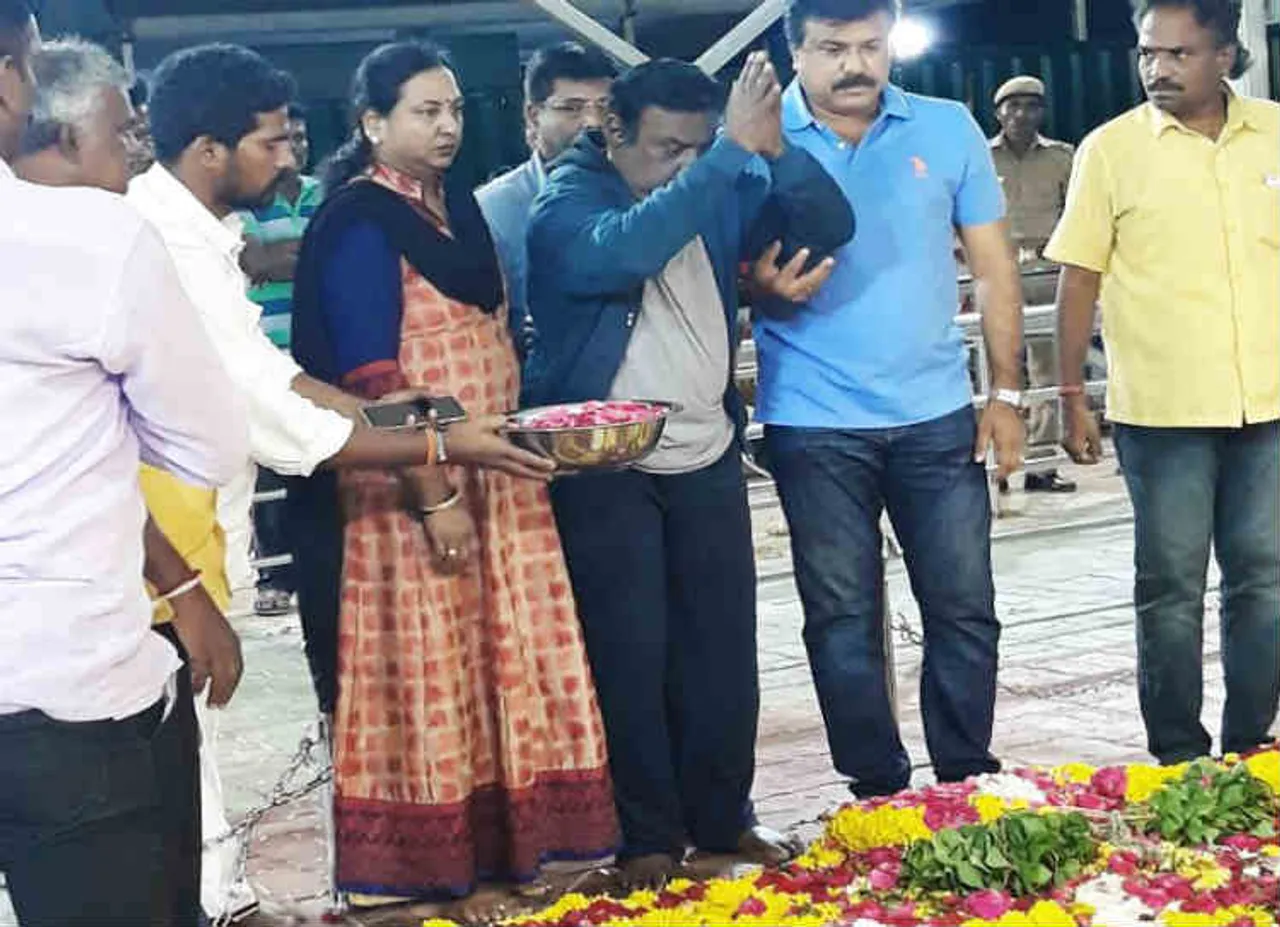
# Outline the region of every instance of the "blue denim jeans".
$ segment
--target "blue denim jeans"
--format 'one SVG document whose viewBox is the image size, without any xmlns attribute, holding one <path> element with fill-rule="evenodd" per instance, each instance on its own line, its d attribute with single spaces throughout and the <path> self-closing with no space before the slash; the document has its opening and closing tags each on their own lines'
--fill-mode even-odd
<svg viewBox="0 0 1280 927">
<path fill-rule="evenodd" d="M 1116 425 L 1115 443 L 1135 512 L 1135 581 L 1140 701 L 1151 753 L 1164 763 L 1175 763 L 1210 753 L 1212 739 L 1202 724 L 1202 646 L 1207 568 L 1212 547 L 1222 573 L 1220 627 L 1226 694 L 1222 731 L 1222 751 L 1245 751 L 1264 742 L 1276 717 L 1280 678 L 1280 421 L 1231 429 L 1175 429 Z"/>
<path fill-rule="evenodd" d="M 865 796 L 891 792 L 907 786 L 911 769 L 890 704 L 884 654 L 882 539 L 879 520 L 886 507 L 903 548 L 912 588 L 920 604 L 925 636 L 921 704 L 928 748 L 937 776 L 946 782 L 1000 769 L 990 752 L 1000 629 L 995 614 L 990 555 L 990 505 L 985 468 L 973 460 L 976 431 L 975 412 L 969 406 L 940 419 L 886 430 L 839 430 L 768 427 L 765 444 L 790 528 L 797 583 L 805 611 L 804 637 L 836 769 L 853 780 L 854 793 Z"/>
</svg>

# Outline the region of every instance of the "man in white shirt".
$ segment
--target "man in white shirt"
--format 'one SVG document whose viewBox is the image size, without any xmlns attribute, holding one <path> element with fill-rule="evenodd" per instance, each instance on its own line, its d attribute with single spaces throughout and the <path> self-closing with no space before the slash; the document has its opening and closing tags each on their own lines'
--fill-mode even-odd
<svg viewBox="0 0 1280 927">
<path fill-rule="evenodd" d="M 0 215 L 0 378 L 0 404 L 6 419 L 6 439 L 0 453 L 0 861 L 20 922 L 34 924 L 171 924 L 164 870 L 158 781 L 178 762 L 176 741 L 164 735 L 178 653 L 151 630 L 151 609 L 143 583 L 144 508 L 136 474 L 143 460 L 197 484 L 213 487 L 232 476 L 247 450 L 240 404 L 155 232 L 116 196 L 88 189 L 46 189 L 16 180 L 9 168 L 30 108 L 33 86 L 30 62 L 39 36 L 25 0 L 0 0 Z"/>
<path fill-rule="evenodd" d="M 181 277 L 248 408 L 252 460 L 285 475 L 308 475 L 320 467 L 404 467 L 425 462 L 431 442 L 425 434 L 388 433 L 356 426 L 361 401 L 309 377 L 260 331 L 260 308 L 249 300 L 238 257 L 243 247 L 242 226 L 234 211 L 258 204 L 273 195 L 276 182 L 294 163 L 286 109 L 294 89 L 292 80 L 251 50 L 225 44 L 186 49 L 165 59 L 153 74 L 149 116 L 158 162 L 131 183 L 127 199 L 159 228 Z M 490 418 L 449 427 L 447 451 L 452 462 L 499 468 L 523 477 L 547 479 L 551 468 L 545 460 L 514 448 L 498 435 L 502 421 Z M 242 540 L 228 558 L 234 584 L 247 556 L 254 465 L 223 491 L 218 517 L 228 535 Z"/>
<path fill-rule="evenodd" d="M 249 560 L 252 497 L 258 464 L 286 476 L 308 476 L 321 467 L 411 467 L 428 463 L 434 441 L 424 434 L 383 432 L 355 425 L 361 401 L 309 377 L 260 330 L 260 308 L 250 300 L 239 259 L 243 247 L 242 224 L 236 212 L 270 199 L 282 174 L 295 167 L 286 108 L 294 93 L 293 81 L 250 49 L 228 45 L 211 45 L 178 51 L 160 63 L 152 78 L 149 116 L 157 163 L 131 182 L 127 199 L 160 230 L 184 285 L 248 409 L 251 460 L 247 455 L 240 473 L 219 491 L 218 520 L 228 540 L 227 573 L 232 588 L 254 586 Z M 452 462 L 496 467 L 521 476 L 548 478 L 550 463 L 513 447 L 498 435 L 501 419 L 470 421 L 449 428 L 446 453 Z M 226 842 L 204 856 L 205 910 L 213 918 L 241 907 L 231 894 L 245 894 L 248 886 L 231 886 L 235 844 Z M 207 736 L 202 753 L 206 787 L 202 795 L 206 842 L 229 831 Z"/>
</svg>

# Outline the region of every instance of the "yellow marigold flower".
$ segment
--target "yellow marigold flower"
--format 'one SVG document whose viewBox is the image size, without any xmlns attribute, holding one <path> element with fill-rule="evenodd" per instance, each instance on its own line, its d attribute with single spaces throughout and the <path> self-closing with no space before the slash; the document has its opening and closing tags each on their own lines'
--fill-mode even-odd
<svg viewBox="0 0 1280 927">
<path fill-rule="evenodd" d="M 1231 880 L 1231 872 L 1211 859 L 1203 859 L 1191 866 L 1178 868 L 1178 874 L 1192 880 L 1194 889 L 1198 891 L 1210 891 L 1227 885 Z"/>
<path fill-rule="evenodd" d="M 963 927 L 1076 927 L 1076 920 L 1073 914 L 1056 903 L 1047 901 L 1038 901 L 1026 912 L 1011 910 L 996 920 L 975 919 L 964 922 Z"/>
<path fill-rule="evenodd" d="M 1017 799 L 1009 801 L 996 796 L 975 794 L 969 797 L 968 802 L 978 813 L 982 824 L 988 824 L 1004 816 L 1012 811 L 1029 809 L 1030 805 L 1026 799 Z"/>
<path fill-rule="evenodd" d="M 457 927 L 456 922 L 447 919 L 439 918 L 432 918 L 423 920 L 422 927 Z"/>
<path fill-rule="evenodd" d="M 704 899 L 698 906 L 699 913 L 705 912 L 709 916 L 729 920 L 744 902 L 756 893 L 753 878 L 732 880 L 724 879 L 714 880 L 708 883 Z"/>
<path fill-rule="evenodd" d="M 924 823 L 925 809 L 921 806 L 901 808 L 884 805 L 871 810 L 854 807 L 846 808 L 836 813 L 828 826 L 828 836 L 841 846 L 852 851 L 859 852 L 879 847 L 905 846 L 918 841 L 930 839 L 934 834 Z"/>
<path fill-rule="evenodd" d="M 650 890 L 637 890 L 625 898 L 622 903 L 628 907 L 644 909 L 652 907 L 658 900 L 658 894 Z"/>
<path fill-rule="evenodd" d="M 1005 801 L 999 797 L 987 795 L 972 795 L 968 800 L 970 805 L 977 812 L 982 823 L 988 824 L 1000 818 L 1006 813 L 1007 807 Z"/>
<path fill-rule="evenodd" d="M 1258 754 L 1244 761 L 1251 775 L 1265 783 L 1276 793 L 1280 795 L 1280 751 L 1273 750 Z"/>
<path fill-rule="evenodd" d="M 1134 765 L 1127 767 L 1126 800 L 1130 803 L 1144 803 L 1171 781 L 1181 778 L 1187 769 L 1187 763 L 1175 766 L 1159 767 L 1144 765 Z"/>
<path fill-rule="evenodd" d="M 1071 763 L 1057 768 L 1053 771 L 1054 779 L 1060 784 L 1086 784 L 1090 782 L 1096 772 L 1095 768 L 1089 765 L 1081 763 Z"/>
<path fill-rule="evenodd" d="M 694 913 L 685 905 L 677 908 L 659 909 L 651 909 L 636 917 L 630 917 L 612 920 L 607 923 L 606 927 L 687 927 L 712 923 L 705 918 Z"/>
<path fill-rule="evenodd" d="M 695 882 L 687 878 L 677 878 L 671 880 L 667 885 L 667 891 L 673 894 L 681 894 L 694 886 Z"/>
<path fill-rule="evenodd" d="M 837 867 L 845 861 L 847 855 L 839 847 L 826 840 L 821 840 L 813 844 L 804 854 L 793 861 L 792 865 L 805 870 L 822 870 Z"/>
<path fill-rule="evenodd" d="M 1040 901 L 1035 903 L 1027 913 L 1029 925 L 1036 927 L 1075 927 L 1075 917 L 1057 903 L 1045 901 Z"/>
<path fill-rule="evenodd" d="M 1280 845 L 1274 844 L 1268 844 L 1261 848 L 1260 853 L 1264 856 L 1272 858 L 1280 857 Z"/>
<path fill-rule="evenodd" d="M 592 903 L 591 899 L 580 893 L 567 893 L 559 898 L 555 903 L 532 916 L 522 916 L 517 919 L 521 924 L 550 924 L 558 922 L 567 914 L 587 908 Z M 442 927 L 453 922 L 446 921 L 430 927 Z"/>
<path fill-rule="evenodd" d="M 1240 906 L 1232 906 L 1209 913 L 1187 912 L 1176 910 L 1167 910 L 1160 915 L 1160 922 L 1168 927 L 1227 927 L 1246 917 L 1256 927 L 1275 927 L 1276 923 L 1275 918 L 1264 909 L 1256 907 Z"/>
</svg>

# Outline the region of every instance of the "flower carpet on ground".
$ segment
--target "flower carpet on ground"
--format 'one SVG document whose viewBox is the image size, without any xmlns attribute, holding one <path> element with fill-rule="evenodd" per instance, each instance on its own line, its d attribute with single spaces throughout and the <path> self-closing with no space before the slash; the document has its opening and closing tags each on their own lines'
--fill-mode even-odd
<svg viewBox="0 0 1280 927">
<path fill-rule="evenodd" d="M 913 791 L 844 807 L 831 814 L 821 837 L 799 858 L 785 867 L 705 882 L 674 881 L 662 892 L 638 892 L 622 899 L 568 894 L 541 912 L 505 922 L 512 927 L 680 927 L 721 924 L 882 927 L 1125 927 L 1146 923 L 1168 927 L 1277 927 L 1280 916 L 1280 845 L 1277 841 L 1277 814 L 1280 809 L 1280 752 L 1274 750 L 1165 768 L 1141 765 L 1096 769 L 1079 763 L 1049 770 L 1032 768 Z"/>
</svg>

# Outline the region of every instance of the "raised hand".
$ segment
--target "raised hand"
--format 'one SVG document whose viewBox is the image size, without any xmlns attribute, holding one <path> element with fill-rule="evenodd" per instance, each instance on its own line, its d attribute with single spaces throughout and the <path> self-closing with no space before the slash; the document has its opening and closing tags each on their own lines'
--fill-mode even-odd
<svg viewBox="0 0 1280 927">
<path fill-rule="evenodd" d="M 779 156 L 784 148 L 781 121 L 781 100 L 782 90 L 775 70 L 766 53 L 757 51 L 749 55 L 742 71 L 734 82 L 725 111 L 725 131 L 727 136 L 750 152 L 772 158 Z"/>
</svg>

